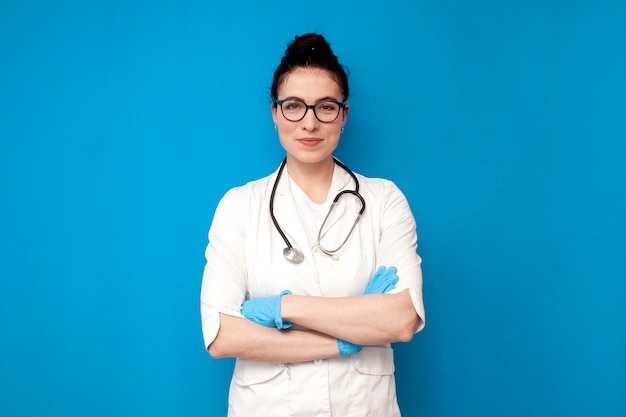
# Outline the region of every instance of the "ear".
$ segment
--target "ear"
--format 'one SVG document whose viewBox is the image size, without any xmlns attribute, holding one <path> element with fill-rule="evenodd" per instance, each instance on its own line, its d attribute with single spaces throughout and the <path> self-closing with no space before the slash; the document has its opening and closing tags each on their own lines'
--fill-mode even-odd
<svg viewBox="0 0 626 417">
<path fill-rule="evenodd" d="M 346 104 L 343 109 L 343 125 L 344 127 L 347 122 L 348 115 L 350 108 L 351 107 L 347 104 Z"/>
<path fill-rule="evenodd" d="M 272 116 L 272 120 L 273 118 L 274 125 L 277 125 L 277 113 L 276 115 L 277 110 L 277 106 L 273 101 L 270 105 Z"/>
</svg>

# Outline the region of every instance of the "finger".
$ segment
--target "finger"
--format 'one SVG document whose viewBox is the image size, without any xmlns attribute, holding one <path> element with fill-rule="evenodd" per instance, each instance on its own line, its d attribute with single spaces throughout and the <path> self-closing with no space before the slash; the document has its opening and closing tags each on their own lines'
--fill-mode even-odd
<svg viewBox="0 0 626 417">
<path fill-rule="evenodd" d="M 374 277 L 381 275 L 386 271 L 386 267 L 384 266 L 380 266 L 377 270 L 375 274 L 374 273 Z"/>
</svg>

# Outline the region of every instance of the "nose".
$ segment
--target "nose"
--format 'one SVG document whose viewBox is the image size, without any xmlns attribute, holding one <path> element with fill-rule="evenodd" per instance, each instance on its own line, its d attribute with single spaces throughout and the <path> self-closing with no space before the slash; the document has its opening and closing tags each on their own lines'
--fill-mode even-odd
<svg viewBox="0 0 626 417">
<path fill-rule="evenodd" d="M 316 116 L 313 108 L 309 107 L 310 108 L 307 108 L 304 116 L 302 120 L 301 119 L 302 127 L 305 129 L 309 131 L 314 130 L 318 127 L 320 122 L 319 121 Z"/>
</svg>

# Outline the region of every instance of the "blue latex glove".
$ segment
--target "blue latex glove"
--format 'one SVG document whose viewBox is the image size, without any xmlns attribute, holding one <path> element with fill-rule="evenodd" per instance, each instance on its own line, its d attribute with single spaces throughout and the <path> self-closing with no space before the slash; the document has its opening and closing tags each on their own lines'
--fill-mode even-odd
<svg viewBox="0 0 626 417">
<path fill-rule="evenodd" d="M 370 281 L 366 289 L 364 294 L 372 294 L 385 293 L 395 288 L 395 285 L 398 281 L 397 270 L 394 266 L 387 268 L 380 266 Z M 340 356 L 344 356 L 356 353 L 362 350 L 363 346 L 342 340 L 337 338 L 337 342 Z"/>
<path fill-rule="evenodd" d="M 395 288 L 395 285 L 398 281 L 397 268 L 393 266 L 387 268 L 380 266 L 372 278 L 364 294 L 374 294 L 385 293 Z"/>
<path fill-rule="evenodd" d="M 364 347 L 361 345 L 353 344 L 353 343 L 345 341 L 341 339 L 337 339 L 338 348 L 339 350 L 340 356 L 344 356 L 359 352 Z"/>
<path fill-rule="evenodd" d="M 291 291 L 285 290 L 277 296 L 253 299 L 245 301 L 242 305 L 241 312 L 246 318 L 259 324 L 269 327 L 274 327 L 280 329 L 284 329 L 292 326 L 292 323 L 283 321 L 281 313 L 281 300 L 283 295 L 291 294 Z"/>
</svg>

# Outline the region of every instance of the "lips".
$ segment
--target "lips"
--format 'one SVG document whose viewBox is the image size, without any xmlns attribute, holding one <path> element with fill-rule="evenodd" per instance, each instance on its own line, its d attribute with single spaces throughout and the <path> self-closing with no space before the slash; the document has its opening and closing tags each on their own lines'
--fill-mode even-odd
<svg viewBox="0 0 626 417">
<path fill-rule="evenodd" d="M 323 140 L 324 139 L 316 138 L 302 138 L 296 140 L 301 144 L 305 146 L 314 146 L 322 142 Z"/>
</svg>

